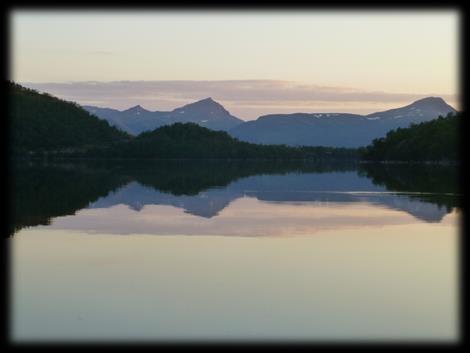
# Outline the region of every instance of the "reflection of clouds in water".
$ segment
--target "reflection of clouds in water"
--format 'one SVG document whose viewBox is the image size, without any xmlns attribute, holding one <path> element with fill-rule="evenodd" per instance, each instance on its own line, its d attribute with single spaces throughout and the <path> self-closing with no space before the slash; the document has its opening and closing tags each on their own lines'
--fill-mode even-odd
<svg viewBox="0 0 470 353">
<path fill-rule="evenodd" d="M 189 214 L 178 208 L 172 206 L 152 205 L 147 205 L 138 212 L 122 204 L 107 208 L 87 209 L 79 211 L 75 216 L 58 217 L 50 228 L 65 229 L 78 229 L 90 233 L 131 234 L 184 235 L 285 236 L 292 235 L 307 235 L 326 230 L 359 228 L 364 227 L 382 227 L 388 225 L 397 225 L 423 223 L 407 213 L 363 202 L 350 203 L 324 202 L 307 202 L 294 204 L 263 202 L 250 197 L 244 197 L 234 201 L 214 218 L 205 218 Z M 455 216 L 449 215 L 448 219 Z"/>
<path fill-rule="evenodd" d="M 237 339 L 324 339 L 393 340 L 456 340 L 458 336 L 458 244 L 454 228 L 423 223 L 333 230 L 306 237 L 280 237 L 162 236 L 140 235 L 125 237 L 108 234 L 85 235 L 80 231 L 41 229 L 24 229 L 14 238 L 12 275 L 15 297 L 12 308 L 13 337 L 18 341 L 28 339 L 84 341 L 92 339 L 113 341 L 130 339 L 163 340 L 195 337 L 208 340 L 227 337 Z M 150 214 L 165 207 L 144 207 Z M 238 208 L 248 205 L 238 200 Z"/>
<path fill-rule="evenodd" d="M 446 214 L 443 218 L 439 223 L 441 225 L 451 225 L 458 226 L 461 224 L 462 220 L 462 210 L 457 208 L 454 208 L 450 213 Z"/>
</svg>

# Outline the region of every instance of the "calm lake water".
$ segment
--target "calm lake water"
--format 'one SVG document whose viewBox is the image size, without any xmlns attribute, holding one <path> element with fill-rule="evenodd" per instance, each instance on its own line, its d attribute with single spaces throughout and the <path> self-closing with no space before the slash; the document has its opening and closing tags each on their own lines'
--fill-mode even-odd
<svg viewBox="0 0 470 353">
<path fill-rule="evenodd" d="M 203 162 L 174 161 L 169 162 L 20 164 L 13 168 L 10 242 L 11 280 L 10 329 L 13 342 L 220 341 L 383 341 L 415 341 L 452 342 L 459 340 L 459 257 L 460 201 L 456 167 L 357 165 L 353 163 Z"/>
</svg>

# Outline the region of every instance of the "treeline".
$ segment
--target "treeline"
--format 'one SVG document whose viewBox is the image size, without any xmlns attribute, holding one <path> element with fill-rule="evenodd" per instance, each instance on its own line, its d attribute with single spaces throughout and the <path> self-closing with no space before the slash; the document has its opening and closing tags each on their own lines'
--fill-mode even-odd
<svg viewBox="0 0 470 353">
<path fill-rule="evenodd" d="M 79 149 L 66 149 L 50 151 L 39 150 L 29 154 L 28 157 L 48 157 L 58 159 L 166 159 L 232 159 L 243 160 L 254 159 L 285 160 L 304 159 L 320 161 L 325 160 L 343 160 L 358 159 L 358 150 L 350 148 L 312 147 L 292 147 L 284 145 L 259 145 L 237 140 L 225 132 L 211 130 L 200 126 L 194 123 L 177 123 L 164 126 L 149 132 L 145 132 L 135 137 L 131 137 L 126 140 L 109 144 L 97 145 Z"/>
<path fill-rule="evenodd" d="M 8 118 L 10 145 L 13 154 L 23 154 L 31 151 L 38 152 L 62 150 L 66 149 L 75 150 L 96 146 L 101 146 L 128 140 L 130 135 L 110 126 L 107 121 L 101 120 L 87 112 L 77 104 L 59 99 L 46 93 L 41 94 L 34 90 L 26 88 L 12 82 L 8 82 L 9 105 L 8 110 Z"/>
<path fill-rule="evenodd" d="M 78 104 L 61 100 L 46 93 L 42 94 L 9 81 L 9 119 L 11 156 L 16 157 L 89 158 L 122 159 L 289 159 L 358 159 L 357 150 L 348 148 L 314 147 L 292 147 L 284 145 L 260 145 L 240 141 L 223 132 L 210 130 L 193 123 L 178 123 L 140 134 L 134 137 L 112 126 L 81 108 Z"/>
<path fill-rule="evenodd" d="M 104 158 L 133 158 L 172 159 L 317 159 L 346 159 L 357 158 L 357 150 L 344 148 L 314 147 L 292 147 L 284 145 L 259 145 L 240 141 L 232 137 L 226 132 L 210 130 L 193 123 L 176 123 L 171 125 L 161 127 L 152 131 L 142 133 L 131 140 L 121 144 L 104 148 L 96 148 L 82 154 L 84 156 Z"/>
<path fill-rule="evenodd" d="M 316 160 L 349 159 L 361 159 L 371 161 L 459 161 L 459 127 L 461 127 L 461 113 L 453 114 L 430 121 L 390 131 L 384 138 L 375 139 L 371 145 L 360 149 L 323 147 L 293 147 L 285 145 L 261 145 L 239 141 L 225 132 L 211 130 L 192 123 L 178 123 L 140 134 L 134 137 L 112 126 L 81 108 L 78 104 L 61 100 L 46 93 L 42 94 L 9 81 L 9 143 L 12 157 L 36 156 L 43 157 L 121 159 L 282 159 L 312 159 Z"/>
<path fill-rule="evenodd" d="M 462 123 L 462 113 L 451 114 L 451 113 L 445 117 L 440 116 L 436 119 L 418 124 L 413 124 L 407 128 L 400 128 L 389 131 L 384 138 L 374 139 L 371 145 L 359 150 L 361 159 L 372 161 L 458 161 L 460 144 L 459 137 L 459 133 Z"/>
</svg>

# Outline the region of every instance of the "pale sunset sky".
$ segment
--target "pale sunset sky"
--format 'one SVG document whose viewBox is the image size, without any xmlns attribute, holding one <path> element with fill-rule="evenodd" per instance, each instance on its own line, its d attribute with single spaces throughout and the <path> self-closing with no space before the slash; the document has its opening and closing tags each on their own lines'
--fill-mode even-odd
<svg viewBox="0 0 470 353">
<path fill-rule="evenodd" d="M 246 120 L 271 113 L 316 112 L 337 112 L 368 113 L 402 106 L 427 96 L 440 96 L 455 108 L 459 109 L 459 14 L 456 10 L 396 11 L 332 11 L 309 9 L 298 11 L 167 11 L 151 9 L 143 11 L 60 11 L 12 10 L 10 14 L 10 79 L 25 86 L 37 89 L 80 104 L 123 109 L 139 104 L 150 110 L 169 110 L 210 96 L 235 115 Z"/>
</svg>

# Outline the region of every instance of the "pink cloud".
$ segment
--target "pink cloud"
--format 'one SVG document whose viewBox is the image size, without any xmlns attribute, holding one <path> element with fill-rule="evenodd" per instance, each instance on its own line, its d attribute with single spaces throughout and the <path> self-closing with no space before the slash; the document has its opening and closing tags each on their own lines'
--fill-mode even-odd
<svg viewBox="0 0 470 353">
<path fill-rule="evenodd" d="M 352 88 L 319 86 L 288 81 L 272 80 L 198 81 L 178 81 L 124 81 L 102 82 L 91 81 L 83 82 L 48 83 L 20 83 L 27 87 L 52 94 L 64 99 L 76 102 L 83 105 L 92 105 L 120 109 L 124 109 L 139 104 L 150 110 L 169 110 L 200 99 L 211 97 L 225 106 L 233 114 L 247 120 L 254 119 L 261 115 L 273 113 L 308 112 L 340 112 L 365 113 L 397 107 L 427 96 L 440 96 L 452 105 L 456 105 L 457 98 L 455 95 L 441 94 L 437 92 L 415 93 L 394 93 L 379 91 L 365 91 Z"/>
</svg>

